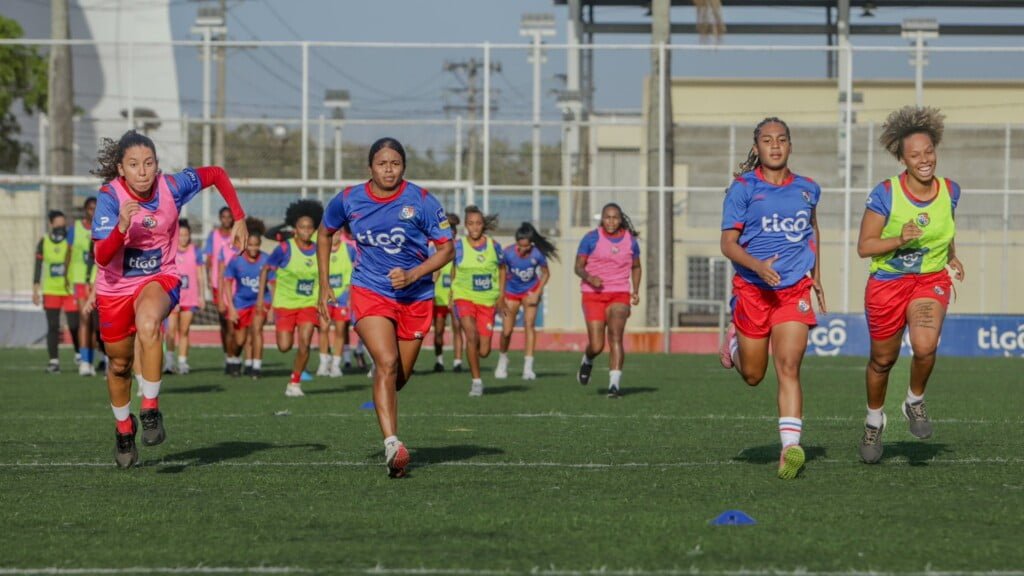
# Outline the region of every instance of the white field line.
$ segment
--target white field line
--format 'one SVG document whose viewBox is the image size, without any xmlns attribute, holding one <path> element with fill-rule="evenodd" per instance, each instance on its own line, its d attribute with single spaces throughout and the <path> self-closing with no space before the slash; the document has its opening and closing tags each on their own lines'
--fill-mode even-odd
<svg viewBox="0 0 1024 576">
<path fill-rule="evenodd" d="M 556 468 L 601 470 L 721 467 L 750 464 L 744 460 L 727 460 L 656 462 L 632 462 L 610 463 L 588 462 L 582 463 L 543 461 L 502 461 L 496 462 L 452 461 L 417 464 L 414 459 L 412 467 L 499 468 Z M 300 468 L 319 467 L 364 468 L 380 467 L 383 463 L 376 461 L 312 461 L 308 462 L 242 461 L 157 460 L 141 463 L 137 467 L 173 467 L 178 466 L 197 467 L 258 468 Z M 1024 458 L 973 458 L 951 459 L 937 458 L 913 461 L 898 457 L 885 460 L 885 464 L 898 466 L 928 464 L 959 466 L 966 465 L 1024 465 Z M 65 461 L 61 462 L 29 461 L 0 462 L 0 468 L 69 468 L 114 467 L 110 461 Z M 818 458 L 808 462 L 809 467 L 821 465 L 862 465 L 854 459 L 828 459 Z M 410 451 L 415 455 L 415 447 Z"/>
<path fill-rule="evenodd" d="M 251 567 L 230 567 L 197 566 L 193 567 L 138 567 L 116 568 L 78 568 L 56 567 L 30 568 L 8 568 L 0 567 L 0 575 L 63 575 L 122 574 L 281 574 L 308 573 L 312 571 L 304 568 L 263 566 Z"/>
<path fill-rule="evenodd" d="M 957 575 L 974 576 L 1024 576 L 1024 571 L 942 571 L 934 570 L 899 572 L 877 571 L 814 571 L 798 568 L 794 570 L 776 569 L 748 569 L 721 571 L 703 570 L 697 568 L 660 570 L 599 568 L 587 570 L 573 570 L 535 567 L 528 570 L 507 570 L 452 568 L 391 568 L 378 565 L 372 568 L 330 567 L 326 572 L 374 575 L 401 575 L 424 576 L 446 575 L 465 576 L 508 576 L 519 575 L 544 576 L 777 576 L 953 576 Z M 19 568 L 0 568 L 0 575 L 23 576 L 108 574 L 112 575 L 133 574 L 288 574 L 320 572 L 316 569 L 293 567 L 229 567 L 197 566 L 186 567 L 71 568 L 67 567 Z"/>
</svg>

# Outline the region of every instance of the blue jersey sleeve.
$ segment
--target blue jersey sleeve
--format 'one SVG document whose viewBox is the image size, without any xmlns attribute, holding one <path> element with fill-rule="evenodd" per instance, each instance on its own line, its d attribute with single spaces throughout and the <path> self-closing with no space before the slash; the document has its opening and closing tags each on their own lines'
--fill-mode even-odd
<svg viewBox="0 0 1024 576">
<path fill-rule="evenodd" d="M 208 259 L 212 254 L 214 242 L 213 237 L 214 231 L 211 230 L 208 235 L 203 245 L 202 250 L 202 254 Z"/>
<path fill-rule="evenodd" d="M 893 192 L 889 185 L 889 181 L 883 181 L 876 186 L 870 193 L 866 202 L 866 208 L 871 211 L 883 216 L 887 221 L 892 208 L 892 196 Z"/>
<path fill-rule="evenodd" d="M 202 190 L 202 185 L 198 173 L 192 168 L 188 168 L 181 172 L 167 176 L 167 182 L 174 196 L 176 206 L 179 210 Z"/>
<path fill-rule="evenodd" d="M 423 230 L 429 241 L 431 241 L 443 243 L 452 239 L 449 223 L 444 209 L 434 195 L 426 193 L 423 200 L 424 207 L 423 218 Z"/>
<path fill-rule="evenodd" d="M 634 259 L 639 258 L 640 256 L 640 247 L 637 238 L 634 236 L 632 239 L 632 248 Z"/>
<path fill-rule="evenodd" d="M 201 266 L 205 264 L 205 258 L 203 252 L 197 247 L 193 246 L 193 248 L 197 265 Z"/>
<path fill-rule="evenodd" d="M 723 204 L 721 230 L 736 230 L 741 232 L 745 227 L 747 212 L 749 204 L 749 187 L 743 178 L 736 178 L 730 186 L 726 194 Z"/>
<path fill-rule="evenodd" d="M 951 202 L 954 213 L 958 205 L 959 200 L 961 195 L 961 189 L 960 185 L 956 182 L 947 179 L 947 182 L 951 198 Z"/>
<path fill-rule="evenodd" d="M 71 225 L 66 227 L 67 232 L 66 233 L 66 237 L 68 246 L 74 246 L 75 231 L 77 227 L 74 222 L 71 222 Z"/>
<path fill-rule="evenodd" d="M 810 202 L 812 207 L 815 207 L 819 204 L 822 192 L 821 193 L 821 188 L 816 182 L 811 182 L 812 186 L 811 197 Z"/>
<path fill-rule="evenodd" d="M 346 249 L 349 255 L 350 261 L 355 264 L 357 257 L 357 251 L 355 247 L 351 245 L 346 244 Z"/>
<path fill-rule="evenodd" d="M 535 253 L 537 261 L 537 266 L 544 267 L 548 267 L 548 262 L 546 256 L 539 250 L 535 249 Z"/>
<path fill-rule="evenodd" d="M 463 243 L 460 241 L 455 243 L 455 255 L 454 262 L 456 266 L 460 266 L 463 256 Z"/>
<path fill-rule="evenodd" d="M 506 260 L 504 252 L 499 242 L 493 241 L 494 249 L 498 264 L 501 265 L 505 264 Z"/>
<path fill-rule="evenodd" d="M 119 203 L 111 191 L 105 186 L 97 196 L 97 203 L 93 221 L 92 236 L 94 240 L 102 240 L 108 237 L 114 228 L 118 224 L 119 216 Z"/>
<path fill-rule="evenodd" d="M 224 277 L 227 281 L 229 279 L 238 280 L 238 268 L 237 261 L 240 259 L 234 259 L 225 267 L 224 272 Z"/>
<path fill-rule="evenodd" d="M 281 243 L 273 251 L 265 264 L 273 269 L 285 267 L 288 264 L 290 255 L 287 243 Z"/>
<path fill-rule="evenodd" d="M 598 239 L 598 231 L 593 230 L 585 234 L 580 243 L 577 252 L 577 256 L 588 256 L 593 253 L 596 247 Z"/>
<path fill-rule="evenodd" d="M 334 196 L 328 203 L 324 213 L 322 222 L 326 229 L 332 233 L 342 228 L 348 221 L 345 196 L 344 190 Z"/>
</svg>

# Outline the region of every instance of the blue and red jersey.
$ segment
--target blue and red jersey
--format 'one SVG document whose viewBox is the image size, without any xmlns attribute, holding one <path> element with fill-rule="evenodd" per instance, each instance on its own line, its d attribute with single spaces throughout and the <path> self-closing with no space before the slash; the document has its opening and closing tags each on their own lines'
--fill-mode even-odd
<svg viewBox="0 0 1024 576">
<path fill-rule="evenodd" d="M 600 233 L 599 229 L 595 229 L 586 233 L 581 240 L 577 250 L 577 256 L 590 256 L 596 248 L 600 237 Z M 605 234 L 605 236 L 611 243 L 616 244 L 622 241 L 625 237 L 625 228 L 621 228 L 615 235 L 609 235 Z M 635 259 L 640 257 L 640 247 L 636 237 L 632 237 L 632 253 Z"/>
<path fill-rule="evenodd" d="M 436 198 L 423 188 L 404 180 L 398 190 L 388 197 L 378 198 L 370 192 L 371 183 L 367 182 L 344 190 L 331 199 L 326 208 L 323 220 L 324 226 L 333 233 L 347 224 L 356 243 L 357 256 L 352 277 L 352 285 L 372 291 L 389 299 L 404 303 L 434 299 L 434 284 L 430 275 L 426 275 L 407 287 L 397 290 L 392 287 L 388 274 L 394 268 L 409 270 L 418 266 L 429 257 L 430 242 L 440 245 L 451 240 L 450 226 L 444 209 Z"/>
<path fill-rule="evenodd" d="M 778 290 L 795 285 L 815 267 L 816 248 L 811 216 L 821 196 L 820 186 L 808 178 L 793 173 L 779 186 L 764 180 L 759 167 L 736 178 L 729 188 L 723 204 L 722 230 L 736 230 L 740 231 L 739 244 L 754 258 L 765 260 L 777 255 L 773 268 L 781 277 L 780 285 L 774 287 L 768 286 L 754 271 L 734 263 L 734 269 L 741 278 L 761 288 Z"/>
<path fill-rule="evenodd" d="M 533 291 L 537 286 L 540 280 L 538 272 L 539 268 L 548 266 L 547 258 L 534 246 L 525 256 L 521 256 L 515 244 L 505 247 L 503 255 L 504 264 L 507 268 L 505 293 L 519 295 Z"/>
<path fill-rule="evenodd" d="M 102 240 L 108 237 L 113 229 L 117 226 L 120 215 L 120 204 L 110 187 L 109 183 L 100 188 L 100 192 L 97 196 L 97 203 L 93 221 L 92 236 L 94 240 Z M 197 195 L 203 188 L 199 175 L 194 168 L 187 168 L 181 172 L 168 175 L 161 173 L 157 177 L 166 179 L 167 185 L 173 196 L 175 206 L 180 211 L 181 207 Z M 139 203 L 145 210 L 156 210 L 159 200 L 158 194 L 153 194 L 149 201 Z M 176 236 L 173 240 L 177 242 Z"/>
<path fill-rule="evenodd" d="M 247 252 L 231 259 L 224 270 L 224 279 L 233 284 L 233 306 L 238 310 L 246 309 L 255 305 L 258 295 L 260 275 L 263 268 L 267 265 L 270 258 L 266 253 L 261 251 L 255 260 L 251 259 Z M 265 291 L 264 301 L 269 304 L 271 300 L 271 293 L 269 289 Z M 275 277 L 275 273 L 271 270 L 268 274 L 267 283 L 271 282 Z"/>
</svg>

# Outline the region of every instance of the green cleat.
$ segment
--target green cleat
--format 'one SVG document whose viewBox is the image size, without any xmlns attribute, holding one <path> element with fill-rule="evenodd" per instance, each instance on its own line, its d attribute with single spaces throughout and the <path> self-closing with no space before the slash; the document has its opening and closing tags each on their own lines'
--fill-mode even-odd
<svg viewBox="0 0 1024 576">
<path fill-rule="evenodd" d="M 778 470 L 778 477 L 781 479 L 795 479 L 805 464 L 805 454 L 803 449 L 798 444 L 793 444 L 783 448 L 780 458 L 780 462 Z"/>
</svg>

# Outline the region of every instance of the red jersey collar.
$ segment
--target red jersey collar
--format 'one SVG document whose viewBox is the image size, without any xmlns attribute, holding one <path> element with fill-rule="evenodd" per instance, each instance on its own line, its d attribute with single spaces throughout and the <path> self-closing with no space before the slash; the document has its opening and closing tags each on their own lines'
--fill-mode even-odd
<svg viewBox="0 0 1024 576">
<path fill-rule="evenodd" d="M 761 166 L 757 166 L 754 171 L 756 177 L 763 182 L 772 186 L 782 187 L 787 186 L 793 182 L 795 178 L 795 174 L 791 171 L 789 171 L 788 175 L 784 181 L 780 184 L 775 184 L 766 180 L 763 175 Z"/>
<path fill-rule="evenodd" d="M 904 170 L 899 176 L 900 187 L 906 197 L 919 204 L 926 204 L 936 199 L 934 198 L 927 200 L 921 199 L 914 194 L 907 184 L 908 172 Z M 933 176 L 933 188 L 938 189 L 939 185 L 937 178 Z"/>
<path fill-rule="evenodd" d="M 407 186 L 408 182 L 403 179 L 397 190 L 392 194 L 385 197 L 379 197 L 373 194 L 372 189 L 372 180 L 368 180 L 366 183 L 367 196 L 372 200 L 379 203 L 388 203 L 393 201 L 403 193 Z"/>
</svg>

